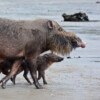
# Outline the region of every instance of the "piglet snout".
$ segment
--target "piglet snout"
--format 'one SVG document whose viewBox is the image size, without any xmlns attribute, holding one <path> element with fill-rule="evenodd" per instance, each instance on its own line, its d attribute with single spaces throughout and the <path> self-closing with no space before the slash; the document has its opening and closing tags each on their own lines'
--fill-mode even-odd
<svg viewBox="0 0 100 100">
<path fill-rule="evenodd" d="M 59 61 L 61 61 L 65 58 L 59 58 Z"/>
</svg>

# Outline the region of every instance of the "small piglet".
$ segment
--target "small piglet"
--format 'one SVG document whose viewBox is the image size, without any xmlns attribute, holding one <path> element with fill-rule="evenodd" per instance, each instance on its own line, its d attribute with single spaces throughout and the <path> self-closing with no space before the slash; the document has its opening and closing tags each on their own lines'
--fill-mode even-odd
<svg viewBox="0 0 100 100">
<path fill-rule="evenodd" d="M 49 53 L 42 56 L 39 56 L 37 60 L 37 62 L 38 68 L 37 66 L 38 74 L 38 80 L 41 79 L 42 76 L 43 82 L 45 84 L 47 84 L 45 77 L 45 70 L 51 66 L 49 65 L 51 65 L 56 62 L 60 62 L 64 59 L 63 58 L 56 55 L 52 53 Z"/>
</svg>

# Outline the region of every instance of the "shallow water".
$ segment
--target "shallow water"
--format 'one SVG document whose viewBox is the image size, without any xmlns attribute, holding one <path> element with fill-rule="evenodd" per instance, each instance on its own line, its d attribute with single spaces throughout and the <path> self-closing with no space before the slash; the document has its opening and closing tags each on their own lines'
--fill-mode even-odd
<svg viewBox="0 0 100 100">
<path fill-rule="evenodd" d="M 24 19 L 46 18 L 49 18 L 55 20 L 67 31 L 73 32 L 80 36 L 83 40 L 87 42 L 87 47 L 84 49 L 79 48 L 72 52 L 70 56 L 71 56 L 71 59 L 67 59 L 67 57 L 65 57 L 64 61 L 59 63 L 53 64 L 46 72 L 46 78 L 48 82 L 48 85 L 42 86 L 46 89 L 40 90 L 35 89 L 34 85 L 30 86 L 24 79 L 22 75 L 23 74 L 18 75 L 16 82 L 17 83 L 14 87 L 11 82 L 8 82 L 7 87 L 8 88 L 4 90 L 0 88 L 0 100 L 11 100 L 16 99 L 14 100 L 22 99 L 26 100 L 28 99 L 32 100 L 34 99 L 41 100 L 43 99 L 54 100 L 100 100 L 100 4 L 96 4 L 96 0 L 50 0 L 52 1 L 44 0 L 4 0 L 0 0 L 0 17 L 4 18 L 17 19 L 19 20 Z M 62 13 L 67 12 L 65 13 L 72 14 L 80 11 L 85 12 L 86 12 L 89 17 L 90 21 L 91 22 L 63 22 L 63 18 L 61 17 Z M 4 77 L 0 74 L 0 78 Z M 42 84 L 42 81 L 39 82 Z"/>
</svg>

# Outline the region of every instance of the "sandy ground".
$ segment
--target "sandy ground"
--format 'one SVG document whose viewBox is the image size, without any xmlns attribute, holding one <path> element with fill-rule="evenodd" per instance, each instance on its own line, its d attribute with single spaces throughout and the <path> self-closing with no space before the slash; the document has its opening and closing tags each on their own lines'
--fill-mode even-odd
<svg viewBox="0 0 100 100">
<path fill-rule="evenodd" d="M 87 42 L 87 47 L 84 49 L 79 48 L 72 52 L 70 56 L 71 56 L 71 59 L 67 59 L 67 57 L 63 57 L 66 58 L 62 62 L 54 64 L 46 71 L 46 77 L 48 84 L 49 85 L 43 85 L 42 81 L 41 79 L 40 82 L 43 86 L 45 88 L 40 90 L 36 89 L 34 85 L 29 85 L 23 77 L 23 73 L 17 76 L 16 83 L 16 85 L 14 85 L 9 81 L 6 89 L 2 89 L 0 86 L 0 100 L 18 100 L 22 99 L 27 100 L 52 100 L 100 100 L 100 4 L 95 4 L 96 0 L 57 0 L 50 0 L 52 1 L 44 0 L 40 0 L 36 1 L 32 0 L 17 0 L 15 3 L 15 0 L 4 0 L 2 1 L 0 0 L 0 17 L 4 18 L 17 19 L 25 19 L 44 18 L 48 18 L 56 20 L 66 31 L 74 32 L 75 33 L 79 36 L 85 41 Z M 69 14 L 70 14 L 81 11 L 82 11 L 87 13 L 89 17 L 90 21 L 91 22 L 63 22 L 63 18 L 61 16 L 62 13 L 65 12 Z M 3 76 L 2 73 L 1 75 L 0 73 L 0 80 Z M 77 58 L 80 56 L 82 58 Z"/>
</svg>

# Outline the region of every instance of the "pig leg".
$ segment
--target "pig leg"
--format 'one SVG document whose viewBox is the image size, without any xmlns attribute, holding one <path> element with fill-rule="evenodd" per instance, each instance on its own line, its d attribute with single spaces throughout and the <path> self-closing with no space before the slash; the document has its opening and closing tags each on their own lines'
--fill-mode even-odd
<svg viewBox="0 0 100 100">
<path fill-rule="evenodd" d="M 20 66 L 18 70 L 15 75 L 11 78 L 11 80 L 15 86 L 15 83 L 16 85 L 15 80 L 17 75 L 21 73 L 24 69 L 23 66 Z"/>
<path fill-rule="evenodd" d="M 24 74 L 23 75 L 24 77 L 31 86 L 32 84 L 27 76 L 28 72 L 28 68 L 24 68 Z"/>
<path fill-rule="evenodd" d="M 40 71 L 38 71 L 38 80 L 40 80 L 42 76 Z"/>
<path fill-rule="evenodd" d="M 5 75 L 8 75 L 9 73 L 9 71 L 8 70 L 4 70 L 1 72 Z M 0 83 L 2 83 L 4 78 L 1 80 L 0 79 Z M 12 79 L 11 77 L 11 80 L 13 83 Z"/>
<path fill-rule="evenodd" d="M 37 77 L 37 72 L 36 74 L 37 70 L 37 65 L 36 61 L 37 63 L 37 58 L 39 55 L 41 51 L 40 50 L 40 46 L 39 48 L 40 42 L 38 41 L 33 41 L 35 42 L 31 42 L 26 45 L 25 54 L 25 56 L 28 68 L 29 68 L 31 76 L 35 85 L 37 89 L 42 89 L 43 88 L 39 83 Z M 38 47 L 37 48 L 37 46 L 38 46 Z M 32 49 L 29 49 L 30 48 Z"/>
<path fill-rule="evenodd" d="M 42 75 L 44 85 L 45 84 L 47 84 L 47 82 L 45 78 L 45 72 L 43 70 Z"/>
<path fill-rule="evenodd" d="M 16 83 L 15 80 L 16 79 L 16 75 L 14 75 L 11 79 L 11 80 L 15 86 Z"/>
<path fill-rule="evenodd" d="M 7 75 L 11 72 L 9 70 L 5 70 L 4 72 L 3 70 L 3 74 Z M 12 76 L 10 80 L 12 81 L 13 85 L 14 83 L 13 78 Z M 10 70 L 11 70 L 11 69 L 10 68 Z"/>
<path fill-rule="evenodd" d="M 39 83 L 37 77 L 36 70 L 37 72 L 37 66 L 36 61 L 37 60 L 33 59 L 28 61 L 28 65 L 30 72 L 31 75 L 34 83 L 35 85 L 38 89 L 42 89 L 42 87 Z"/>
<path fill-rule="evenodd" d="M 22 60 L 18 60 L 16 61 L 15 61 L 12 67 L 11 71 L 8 76 L 7 75 L 4 79 L 3 77 L 2 84 L 3 85 L 1 85 L 4 90 L 6 88 L 6 84 L 9 79 L 16 73 L 21 64 Z"/>
<path fill-rule="evenodd" d="M 39 71 L 38 74 L 38 80 L 40 80 L 42 76 L 43 82 L 44 84 L 48 84 L 47 83 L 45 79 L 45 72 L 43 71 Z"/>
</svg>

